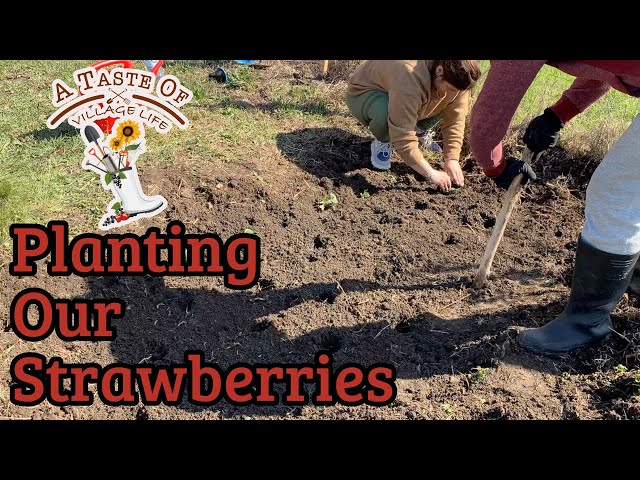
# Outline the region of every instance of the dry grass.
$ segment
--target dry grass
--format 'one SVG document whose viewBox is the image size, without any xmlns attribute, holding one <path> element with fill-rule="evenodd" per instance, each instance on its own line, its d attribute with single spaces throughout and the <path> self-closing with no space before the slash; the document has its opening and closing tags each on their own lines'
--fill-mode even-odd
<svg viewBox="0 0 640 480">
<path fill-rule="evenodd" d="M 351 74 L 364 60 L 330 60 L 329 63 L 328 72 L 325 80 L 329 82 L 346 82 Z"/>
</svg>

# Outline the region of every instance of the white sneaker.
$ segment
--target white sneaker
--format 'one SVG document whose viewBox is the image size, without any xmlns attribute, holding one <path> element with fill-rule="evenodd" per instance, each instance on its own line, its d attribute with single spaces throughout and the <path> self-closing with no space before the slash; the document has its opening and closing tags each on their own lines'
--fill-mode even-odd
<svg viewBox="0 0 640 480">
<path fill-rule="evenodd" d="M 391 166 L 391 157 L 392 151 L 391 144 L 379 141 L 376 139 L 374 139 L 371 144 L 371 163 L 373 167 L 379 170 L 389 170 Z"/>
<path fill-rule="evenodd" d="M 421 148 L 423 150 L 427 148 L 436 153 L 443 153 L 442 149 L 433 139 L 433 131 L 429 130 L 424 131 L 417 131 L 416 134 L 418 138 L 420 150 Z"/>
</svg>

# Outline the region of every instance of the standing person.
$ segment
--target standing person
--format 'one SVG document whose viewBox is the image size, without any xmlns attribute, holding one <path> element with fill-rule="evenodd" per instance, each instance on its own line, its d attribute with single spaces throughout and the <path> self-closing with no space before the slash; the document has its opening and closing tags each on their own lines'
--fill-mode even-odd
<svg viewBox="0 0 640 480">
<path fill-rule="evenodd" d="M 627 129 L 610 149 L 592 175 L 586 194 L 585 224 L 579 237 L 570 297 L 563 313 L 542 327 L 522 331 L 517 340 L 524 347 L 536 353 L 555 355 L 567 353 L 578 348 L 599 342 L 608 336 L 612 330 L 610 314 L 625 292 L 640 294 L 640 266 L 637 262 L 640 250 L 640 116 L 636 116 Z M 526 181 L 536 179 L 533 169 L 518 158 L 503 158 L 502 141 L 520 101 L 541 68 L 547 64 L 577 78 L 564 93 L 558 101 L 529 123 L 523 139 L 530 150 L 537 154 L 556 144 L 563 126 L 612 88 L 635 97 L 640 97 L 640 60 L 606 60 L 560 61 L 553 60 L 509 61 L 492 61 L 487 78 L 471 113 L 470 144 L 473 155 L 485 173 L 506 190 L 517 173 L 523 173 Z"/>
<path fill-rule="evenodd" d="M 362 63 L 351 75 L 348 82 L 347 104 L 352 114 L 364 125 L 368 127 L 375 138 L 371 145 L 371 164 L 379 170 L 388 170 L 391 166 L 392 148 L 396 150 L 404 162 L 417 172 L 431 181 L 442 190 L 450 190 L 452 182 L 461 187 L 465 182 L 459 163 L 465 129 L 466 118 L 469 108 L 469 93 L 482 73 L 476 60 L 370 60 Z M 429 146 L 435 150 L 428 131 L 438 120 L 442 120 L 444 171 L 435 170 L 422 155 L 421 146 Z M 419 139 L 416 128 L 428 130 Z"/>
</svg>

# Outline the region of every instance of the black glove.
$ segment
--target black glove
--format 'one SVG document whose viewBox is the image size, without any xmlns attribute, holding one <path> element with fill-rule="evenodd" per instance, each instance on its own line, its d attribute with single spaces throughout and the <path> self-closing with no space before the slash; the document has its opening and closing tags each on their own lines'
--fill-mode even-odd
<svg viewBox="0 0 640 480">
<path fill-rule="evenodd" d="M 522 181 L 522 185 L 526 185 L 529 180 L 536 180 L 536 175 L 531 166 L 523 161 L 512 157 L 506 158 L 506 165 L 504 170 L 499 176 L 491 177 L 500 188 L 507 189 L 509 188 L 513 180 L 518 174 L 522 173 L 524 176 Z"/>
<path fill-rule="evenodd" d="M 527 126 L 523 139 L 524 142 L 533 153 L 538 153 L 556 145 L 559 137 L 559 130 L 564 127 L 564 124 L 550 108 L 546 108 L 543 114 L 533 119 Z"/>
</svg>

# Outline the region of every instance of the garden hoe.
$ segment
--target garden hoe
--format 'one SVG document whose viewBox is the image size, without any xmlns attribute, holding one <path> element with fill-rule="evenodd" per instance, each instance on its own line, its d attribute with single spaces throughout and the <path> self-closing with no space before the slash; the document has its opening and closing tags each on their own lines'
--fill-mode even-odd
<svg viewBox="0 0 640 480">
<path fill-rule="evenodd" d="M 474 288 L 479 288 L 483 287 L 489 274 L 494 257 L 503 235 L 513 209 L 520 196 L 521 184 L 524 174 L 518 174 L 513 180 L 503 199 L 503 204 L 487 246 L 472 284 Z M 533 154 L 526 146 L 522 156 L 523 161 L 530 165 Z"/>
<path fill-rule="evenodd" d="M 84 134 L 88 142 L 95 143 L 101 155 L 103 155 L 101 162 L 106 166 L 109 172 L 115 172 L 118 168 L 112 156 L 104 151 L 100 144 L 102 137 L 97 130 L 92 125 L 87 125 L 84 129 Z"/>
</svg>

